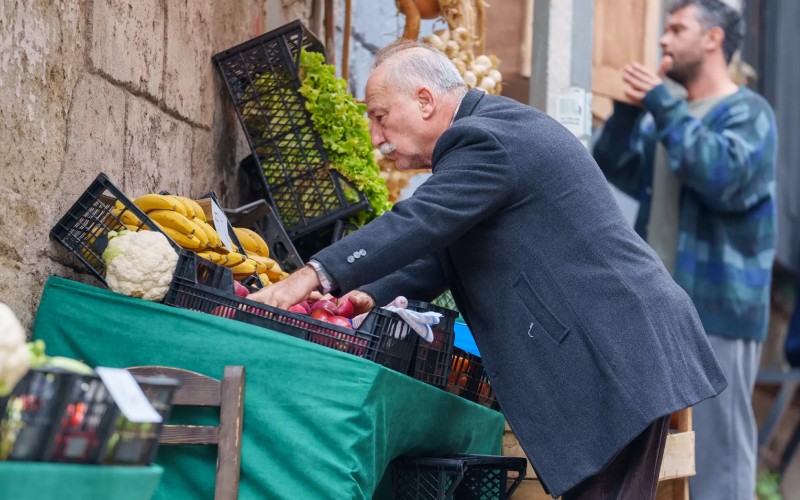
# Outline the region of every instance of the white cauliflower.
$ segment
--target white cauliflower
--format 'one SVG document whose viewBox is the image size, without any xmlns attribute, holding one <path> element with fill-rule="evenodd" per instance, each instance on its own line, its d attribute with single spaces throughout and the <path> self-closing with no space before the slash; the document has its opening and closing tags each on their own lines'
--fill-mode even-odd
<svg viewBox="0 0 800 500">
<path fill-rule="evenodd" d="M 0 303 L 0 396 L 5 396 L 9 394 L 17 383 L 28 371 L 30 364 L 30 354 L 27 344 L 24 330 L 14 313 L 7 305 Z"/>
<path fill-rule="evenodd" d="M 111 290 L 126 295 L 153 301 L 160 301 L 166 296 L 179 256 L 162 233 L 151 231 L 136 232 L 122 231 L 117 235 L 111 231 L 108 246 L 102 255 L 106 266 L 106 281 Z"/>
</svg>

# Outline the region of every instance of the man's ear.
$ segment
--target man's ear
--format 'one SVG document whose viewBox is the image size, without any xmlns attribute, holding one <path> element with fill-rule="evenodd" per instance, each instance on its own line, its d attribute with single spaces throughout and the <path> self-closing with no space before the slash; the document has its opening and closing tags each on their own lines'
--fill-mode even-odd
<svg viewBox="0 0 800 500">
<path fill-rule="evenodd" d="M 718 48 L 722 51 L 724 42 L 725 36 L 724 30 L 720 27 L 714 27 L 705 32 L 704 43 L 704 49 L 709 52 L 713 51 Z"/>
<path fill-rule="evenodd" d="M 436 105 L 436 101 L 434 96 L 430 89 L 426 87 L 420 87 L 417 92 L 417 100 L 421 110 L 424 119 L 428 119 L 432 115 Z"/>
</svg>

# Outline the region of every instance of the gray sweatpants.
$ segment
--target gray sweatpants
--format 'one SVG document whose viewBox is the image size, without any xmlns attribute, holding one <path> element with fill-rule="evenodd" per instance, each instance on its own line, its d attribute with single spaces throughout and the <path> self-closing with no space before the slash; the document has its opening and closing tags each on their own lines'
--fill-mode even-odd
<svg viewBox="0 0 800 500">
<path fill-rule="evenodd" d="M 728 387 L 717 397 L 704 401 L 693 408 L 693 423 L 696 439 L 696 476 L 690 478 L 690 491 L 692 500 L 754 500 L 757 458 L 757 429 L 752 407 L 751 398 L 760 360 L 761 342 L 709 335 L 708 339 L 728 381 Z"/>
</svg>

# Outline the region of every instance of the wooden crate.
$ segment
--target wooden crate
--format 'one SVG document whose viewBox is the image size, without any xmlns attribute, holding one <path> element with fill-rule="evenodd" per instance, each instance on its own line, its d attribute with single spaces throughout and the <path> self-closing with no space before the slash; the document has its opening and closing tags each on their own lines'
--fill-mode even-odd
<svg viewBox="0 0 800 500">
<path fill-rule="evenodd" d="M 692 428 L 692 417 L 691 408 L 687 408 L 672 415 L 670 423 L 670 433 L 667 437 L 659 478 L 659 485 L 657 495 L 657 500 L 689 500 L 688 478 L 695 475 L 694 432 Z M 514 500 L 543 500 L 551 498 L 543 489 L 538 481 L 529 461 L 525 479 L 512 496 Z M 526 457 L 519 443 L 506 422 L 502 446 L 502 452 L 504 456 Z M 509 473 L 512 478 L 514 473 Z"/>
</svg>

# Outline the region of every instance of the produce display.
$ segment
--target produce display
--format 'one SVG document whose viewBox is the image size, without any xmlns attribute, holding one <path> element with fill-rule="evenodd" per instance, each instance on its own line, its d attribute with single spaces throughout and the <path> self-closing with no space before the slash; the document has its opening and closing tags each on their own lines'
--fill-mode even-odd
<svg viewBox="0 0 800 500">
<path fill-rule="evenodd" d="M 187 197 L 149 193 L 137 198 L 132 202 L 144 212 L 153 223 L 182 248 L 196 253 L 201 257 L 214 263 L 231 269 L 236 280 L 243 281 L 254 275 L 258 276 L 264 286 L 285 279 L 288 275 L 275 260 L 271 259 L 268 245 L 259 234 L 247 228 L 233 228 L 236 237 L 244 248 L 235 247 L 230 251 L 224 246 L 220 237 L 205 211 L 198 202 Z M 148 227 L 118 201 L 113 212 L 130 230 L 147 232 Z M 143 292 L 135 286 L 137 281 L 136 272 L 131 272 L 133 276 L 121 282 L 127 286 L 109 285 L 111 289 L 129 295 L 146 298 Z M 162 300 L 169 286 L 169 280 L 161 279 L 156 291 L 147 294 L 150 300 Z M 147 271 L 150 280 L 166 278 L 166 272 Z M 170 262 L 173 270 L 177 259 L 177 255 L 173 263 L 172 259 L 161 261 L 166 268 Z M 136 266 L 121 266 L 125 269 Z M 115 281 L 120 284 L 119 279 L 115 276 Z M 109 257 L 116 257 L 114 252 Z"/>
<path fill-rule="evenodd" d="M 336 78 L 334 66 L 325 64 L 324 54 L 302 50 L 300 58 L 300 73 L 301 85 L 299 91 L 306 100 L 306 108 L 310 113 L 314 127 L 320 137 L 332 167 L 354 184 L 356 188 L 363 192 L 372 207 L 372 211 L 364 211 L 356 215 L 352 222 L 359 226 L 379 216 L 385 211 L 391 209 L 385 182 L 380 176 L 380 170 L 374 158 L 369 131 L 368 121 L 365 116 L 366 106 L 357 102 L 347 90 L 346 82 L 340 78 Z M 348 193 L 352 197 L 358 198 L 355 193 Z"/>
</svg>

